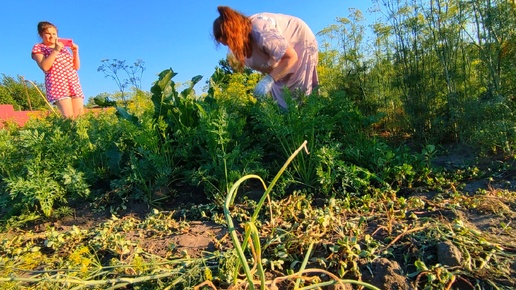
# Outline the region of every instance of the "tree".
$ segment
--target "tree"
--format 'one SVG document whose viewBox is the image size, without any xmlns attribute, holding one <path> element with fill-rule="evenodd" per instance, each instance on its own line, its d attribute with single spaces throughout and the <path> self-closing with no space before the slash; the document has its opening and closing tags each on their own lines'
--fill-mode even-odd
<svg viewBox="0 0 516 290">
<path fill-rule="evenodd" d="M 31 81 L 25 80 L 23 76 L 17 76 L 17 80 L 13 77 L 4 74 L 0 83 L 0 104 L 12 104 L 16 110 L 38 110 L 47 109 L 48 107 L 45 97 L 43 94 L 44 90 L 43 85 Z"/>
</svg>

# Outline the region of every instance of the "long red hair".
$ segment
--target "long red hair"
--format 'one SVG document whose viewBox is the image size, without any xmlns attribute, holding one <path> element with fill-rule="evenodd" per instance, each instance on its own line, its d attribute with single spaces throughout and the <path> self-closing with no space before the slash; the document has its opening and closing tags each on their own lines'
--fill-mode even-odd
<svg viewBox="0 0 516 290">
<path fill-rule="evenodd" d="M 220 15 L 213 23 L 213 36 L 218 43 L 222 43 L 228 46 L 240 67 L 244 68 L 245 57 L 249 56 L 252 51 L 251 40 L 251 36 L 252 24 L 248 17 L 226 6 L 218 6 L 217 9 Z"/>
</svg>

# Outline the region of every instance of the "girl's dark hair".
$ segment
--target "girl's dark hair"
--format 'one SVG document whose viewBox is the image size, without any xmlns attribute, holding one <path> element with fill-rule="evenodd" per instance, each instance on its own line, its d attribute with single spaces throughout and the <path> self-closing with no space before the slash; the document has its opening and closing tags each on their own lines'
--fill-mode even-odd
<svg viewBox="0 0 516 290">
<path fill-rule="evenodd" d="M 57 31 L 57 27 L 51 23 L 46 21 L 40 21 L 37 26 L 38 34 L 41 36 L 46 30 L 47 29 L 51 27 L 55 28 Z"/>
</svg>

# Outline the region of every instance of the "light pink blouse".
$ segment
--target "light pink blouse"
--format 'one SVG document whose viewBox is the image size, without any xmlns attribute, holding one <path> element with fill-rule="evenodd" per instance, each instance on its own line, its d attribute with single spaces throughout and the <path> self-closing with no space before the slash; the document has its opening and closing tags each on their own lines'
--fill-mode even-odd
<svg viewBox="0 0 516 290">
<path fill-rule="evenodd" d="M 318 45 L 314 34 L 305 22 L 298 18 L 289 15 L 268 13 L 261 13 L 250 16 L 253 27 L 252 31 L 253 45 L 253 51 L 251 57 L 246 59 L 246 65 L 255 70 L 266 73 L 272 71 L 286 52 L 288 46 L 293 47 L 298 56 L 297 62 L 284 78 L 276 81 L 272 88 L 272 94 L 282 108 L 286 108 L 287 106 L 283 97 L 283 88 L 286 87 L 293 93 L 297 92 L 309 95 L 318 84 L 318 77 L 316 69 L 318 62 Z"/>
</svg>

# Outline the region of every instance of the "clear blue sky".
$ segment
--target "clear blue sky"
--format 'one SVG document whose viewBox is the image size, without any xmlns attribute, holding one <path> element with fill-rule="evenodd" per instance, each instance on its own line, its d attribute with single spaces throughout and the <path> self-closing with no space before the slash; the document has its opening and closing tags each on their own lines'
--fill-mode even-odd
<svg viewBox="0 0 516 290">
<path fill-rule="evenodd" d="M 367 9 L 372 5 L 371 1 L 323 0 L 316 1 L 290 0 L 231 1 L 193 0 L 150 0 L 146 1 L 122 0 L 71 0 L 67 1 L 43 0 L 4 0 L 0 3 L 2 35 L 3 44 L 0 49 L 0 74 L 15 77 L 19 75 L 36 82 L 43 83 L 43 73 L 30 56 L 32 46 L 40 41 L 37 31 L 37 23 L 43 20 L 51 22 L 58 27 L 60 37 L 71 38 L 79 45 L 81 61 L 79 75 L 86 98 L 92 97 L 103 92 L 112 93 L 119 90 L 113 80 L 105 78 L 103 73 L 97 71 L 102 59 L 114 59 L 125 60 L 129 63 L 142 58 L 146 67 L 142 80 L 142 89 L 148 91 L 160 72 L 170 67 L 179 74 L 173 79 L 177 82 L 185 82 L 197 75 L 203 75 L 201 82 L 195 87 L 197 94 L 201 93 L 205 83 L 209 78 L 220 60 L 225 57 L 227 50 L 225 46 L 216 46 L 211 35 L 213 21 L 218 15 L 216 7 L 220 5 L 229 6 L 247 15 L 262 12 L 275 12 L 293 15 L 302 18 L 316 33 L 335 22 L 337 17 L 348 17 L 350 8 L 361 9 L 367 19 Z"/>
</svg>

